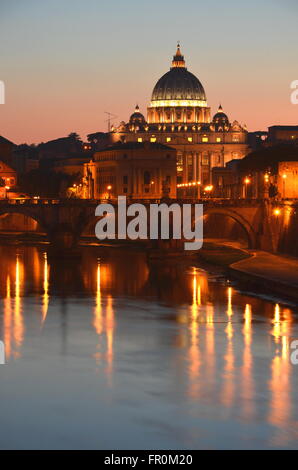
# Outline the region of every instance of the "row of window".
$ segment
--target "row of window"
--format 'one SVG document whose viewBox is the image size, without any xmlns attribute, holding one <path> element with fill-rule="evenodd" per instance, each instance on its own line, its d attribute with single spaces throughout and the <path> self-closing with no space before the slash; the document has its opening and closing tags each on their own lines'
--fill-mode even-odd
<svg viewBox="0 0 298 470">
<path fill-rule="evenodd" d="M 202 143 L 206 143 L 210 141 L 208 136 L 204 136 L 200 139 Z M 235 136 L 232 138 L 232 142 L 240 142 L 239 137 Z M 150 142 L 155 143 L 153 142 L 157 142 L 157 138 L 153 136 L 150 138 Z M 223 141 L 221 137 L 216 137 L 216 143 L 220 143 Z M 166 137 L 166 143 L 169 143 L 173 140 L 172 139 L 171 137 Z M 193 142 L 193 138 L 192 137 L 188 137 L 187 139 L 189 143 Z M 138 142 L 143 142 L 143 138 L 138 138 Z"/>
<path fill-rule="evenodd" d="M 111 184 L 115 183 L 115 176 L 109 175 L 105 175 L 107 176 L 98 176 L 97 181 L 97 185 L 103 184 L 101 185 L 107 184 Z M 150 185 L 154 185 L 154 180 L 153 182 L 151 174 L 149 171 L 145 171 L 143 175 L 143 183 L 148 186 Z M 123 175 L 123 185 L 128 185 L 129 179 L 128 175 Z M 171 176 L 167 175 L 165 179 L 168 184 L 171 184 Z"/>
</svg>

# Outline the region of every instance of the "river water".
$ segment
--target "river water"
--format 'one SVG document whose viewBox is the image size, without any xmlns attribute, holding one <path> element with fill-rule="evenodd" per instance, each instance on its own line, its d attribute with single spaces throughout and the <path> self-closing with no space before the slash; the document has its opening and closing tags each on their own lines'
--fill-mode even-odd
<svg viewBox="0 0 298 470">
<path fill-rule="evenodd" d="M 287 305 L 280 300 L 262 298 L 240 291 L 224 277 L 191 265 L 187 267 L 149 263 L 144 253 L 132 249 L 84 247 L 80 261 L 48 260 L 45 247 L 0 246 L 0 339 L 5 343 L 6 365 L 0 365 L 0 448 L 5 449 L 175 449 L 296 448 L 298 436 L 298 366 L 290 363 L 290 342 L 298 337 L 297 307 Z"/>
</svg>

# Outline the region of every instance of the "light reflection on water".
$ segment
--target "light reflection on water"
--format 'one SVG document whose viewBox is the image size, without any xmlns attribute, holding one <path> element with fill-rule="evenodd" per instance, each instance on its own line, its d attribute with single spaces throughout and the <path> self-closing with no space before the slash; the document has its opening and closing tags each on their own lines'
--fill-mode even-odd
<svg viewBox="0 0 298 470">
<path fill-rule="evenodd" d="M 0 371 L 3 381 L 0 392 L 0 405 L 3 424 L 15 421 L 15 428 L 0 437 L 0 447 L 5 448 L 175 448 L 240 448 L 295 447 L 298 433 L 298 375 L 290 360 L 289 340 L 298 337 L 297 311 L 284 305 L 243 294 L 220 278 L 215 278 L 198 267 L 186 268 L 163 264 L 159 266 L 148 265 L 145 254 L 131 250 L 83 249 L 83 259 L 74 263 L 65 263 L 49 260 L 47 254 L 38 248 L 2 246 L 0 250 L 1 259 L 0 286 L 0 338 L 4 341 L 8 366 Z M 79 410 L 77 404 L 88 397 L 89 419 Z M 50 407 L 52 388 L 62 383 L 64 388 Z M 80 421 L 81 433 L 77 436 L 73 429 L 71 414 Z M 42 408 L 42 422 L 34 415 L 39 401 Z M 52 419 L 52 407 L 63 412 L 57 421 Z M 23 386 L 32 402 L 28 403 L 21 392 Z M 30 418 L 24 426 L 19 420 L 28 413 Z M 47 428 L 46 438 L 39 440 L 43 427 Z M 49 374 L 53 380 L 50 387 L 44 385 Z M 57 438 L 57 428 L 63 437 Z"/>
</svg>

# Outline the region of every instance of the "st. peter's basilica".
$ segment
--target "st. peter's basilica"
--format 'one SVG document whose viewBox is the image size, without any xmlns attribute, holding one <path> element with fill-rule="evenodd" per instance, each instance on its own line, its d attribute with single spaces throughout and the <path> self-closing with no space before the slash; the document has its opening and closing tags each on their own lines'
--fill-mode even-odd
<svg viewBox="0 0 298 470">
<path fill-rule="evenodd" d="M 165 144 L 176 149 L 177 153 L 177 183 L 199 182 L 208 185 L 211 181 L 211 168 L 216 167 L 223 167 L 229 161 L 243 158 L 249 151 L 247 140 L 248 133 L 246 127 L 241 125 L 235 119 L 232 123 L 220 104 L 217 113 L 212 117 L 211 110 L 208 106 L 206 94 L 203 86 L 198 78 L 187 70 L 184 58 L 178 45 L 177 50 L 172 62 L 170 70 L 161 77 L 155 85 L 147 111 L 147 120 L 137 106 L 128 123 L 121 122 L 119 126 L 112 126 L 107 138 L 110 145 L 119 142 L 153 142 Z"/>
</svg>

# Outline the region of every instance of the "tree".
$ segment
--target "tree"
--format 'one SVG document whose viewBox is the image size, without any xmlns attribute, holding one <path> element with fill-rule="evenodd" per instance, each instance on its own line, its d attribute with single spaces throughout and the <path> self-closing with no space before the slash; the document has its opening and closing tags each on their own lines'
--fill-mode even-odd
<svg viewBox="0 0 298 470">
<path fill-rule="evenodd" d="M 81 142 L 81 137 L 75 132 L 73 132 L 69 134 L 68 137 L 69 138 L 79 142 Z"/>
<path fill-rule="evenodd" d="M 19 185 L 21 191 L 32 196 L 38 196 L 44 198 L 53 198 L 66 197 L 67 189 L 70 185 L 71 187 L 77 179 L 77 175 L 71 175 L 60 172 L 56 172 L 48 168 L 39 168 L 31 171 L 20 178 Z"/>
</svg>

